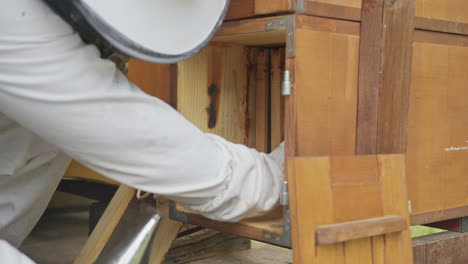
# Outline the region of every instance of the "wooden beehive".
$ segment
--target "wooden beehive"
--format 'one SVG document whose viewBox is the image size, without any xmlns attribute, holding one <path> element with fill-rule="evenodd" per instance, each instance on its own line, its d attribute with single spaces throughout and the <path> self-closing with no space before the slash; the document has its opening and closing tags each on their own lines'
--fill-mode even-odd
<svg viewBox="0 0 468 264">
<path fill-rule="evenodd" d="M 404 247 L 410 247 L 408 230 L 392 234 L 370 235 L 357 240 L 341 242 L 331 246 L 316 245 L 314 231 L 322 225 L 346 223 L 351 221 L 382 218 L 395 213 L 414 224 L 424 224 L 468 215 L 468 187 L 465 181 L 468 169 L 468 73 L 468 2 L 461 0 L 418 0 L 414 1 L 415 19 L 410 1 L 366 1 L 363 5 L 360 0 L 268 0 L 231 0 L 231 10 L 224 25 L 210 45 L 197 56 L 174 65 L 153 65 L 145 68 L 134 78 L 154 85 L 155 90 L 203 131 L 219 134 L 234 142 L 269 151 L 285 138 L 287 144 L 288 176 L 290 183 L 292 236 L 296 263 L 328 263 L 327 256 L 334 258 L 335 263 L 376 263 L 383 258 L 398 263 L 409 263 L 411 255 Z M 268 216 L 235 224 L 217 223 L 188 212 L 189 222 L 276 244 L 276 239 L 284 234 L 282 212 L 278 211 Z M 279 96 L 283 70 L 289 70 L 294 88 L 290 96 Z M 373 260 L 364 252 L 373 252 Z"/>
</svg>

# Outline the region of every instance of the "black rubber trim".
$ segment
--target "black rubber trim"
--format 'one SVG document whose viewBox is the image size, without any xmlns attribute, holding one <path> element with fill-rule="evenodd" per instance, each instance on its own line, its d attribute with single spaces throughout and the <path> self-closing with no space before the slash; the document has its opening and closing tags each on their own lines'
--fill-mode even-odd
<svg viewBox="0 0 468 264">
<path fill-rule="evenodd" d="M 62 18 L 73 26 L 77 30 L 85 34 L 91 38 L 101 39 L 105 46 L 127 56 L 154 63 L 160 63 L 171 64 L 188 58 L 200 52 L 211 40 L 221 25 L 223 21 L 229 5 L 229 0 L 226 0 L 226 5 L 218 21 L 207 39 L 199 45 L 188 51 L 177 55 L 172 55 L 156 52 L 148 49 L 131 40 L 126 36 L 118 31 L 99 17 L 94 11 L 81 0 L 44 0 L 49 6 L 59 14 Z"/>
</svg>

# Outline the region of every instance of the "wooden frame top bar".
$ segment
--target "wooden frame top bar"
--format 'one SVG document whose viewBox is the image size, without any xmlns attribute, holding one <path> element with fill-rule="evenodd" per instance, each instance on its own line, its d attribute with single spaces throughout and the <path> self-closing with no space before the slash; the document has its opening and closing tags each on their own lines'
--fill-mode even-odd
<svg viewBox="0 0 468 264">
<path fill-rule="evenodd" d="M 295 29 L 300 28 L 315 31 L 330 32 L 353 35 L 359 35 L 360 26 L 357 22 L 338 20 L 334 19 L 310 16 L 299 14 L 292 15 L 271 17 L 249 19 L 238 21 L 225 22 L 213 39 L 214 42 L 219 42 L 234 43 L 248 45 L 266 45 L 285 44 L 288 40 L 287 32 L 291 32 Z M 293 35 L 288 37 L 294 38 Z"/>
</svg>

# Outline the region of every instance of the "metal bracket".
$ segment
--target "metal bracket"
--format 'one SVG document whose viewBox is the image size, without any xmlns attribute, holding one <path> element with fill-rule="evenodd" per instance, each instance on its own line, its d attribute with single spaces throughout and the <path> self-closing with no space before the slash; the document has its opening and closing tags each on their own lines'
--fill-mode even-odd
<svg viewBox="0 0 468 264">
<path fill-rule="evenodd" d="M 295 16 L 291 15 L 290 16 L 286 16 L 278 18 L 275 18 L 267 20 L 266 25 L 266 31 L 284 29 L 286 30 L 286 56 L 289 58 L 294 58 L 295 56 L 295 25 L 296 23 Z"/>
<path fill-rule="evenodd" d="M 296 13 L 304 13 L 305 11 L 305 0 L 297 0 L 296 5 Z"/>
<path fill-rule="evenodd" d="M 169 203 L 169 215 L 170 219 L 187 224 L 188 222 L 188 215 L 181 211 L 178 211 L 176 207 L 176 203 L 174 201 L 170 200 Z"/>
<path fill-rule="evenodd" d="M 280 235 L 266 231 L 263 232 L 263 236 L 265 240 L 265 241 L 269 241 L 274 244 L 280 246 L 288 248 L 291 248 L 291 235 L 290 216 L 289 207 L 285 206 L 283 208 L 283 233 Z"/>
</svg>

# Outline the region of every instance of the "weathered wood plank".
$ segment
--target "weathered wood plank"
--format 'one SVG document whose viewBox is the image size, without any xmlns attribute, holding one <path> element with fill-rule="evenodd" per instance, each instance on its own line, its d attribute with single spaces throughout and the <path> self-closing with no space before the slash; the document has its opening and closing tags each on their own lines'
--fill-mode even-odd
<svg viewBox="0 0 468 264">
<path fill-rule="evenodd" d="M 468 23 L 468 2 L 465 0 L 447 0 L 443 1 L 439 0 L 438 1 L 430 0 L 416 0 L 416 16 L 440 20 L 444 20 L 456 22 Z"/>
<path fill-rule="evenodd" d="M 411 78 L 411 49 L 414 27 L 414 5 L 413 1 L 398 0 L 394 1 L 372 0 L 364 0 L 362 5 L 361 40 L 359 72 L 359 94 L 356 148 L 356 154 L 391 153 L 405 153 L 407 145 L 407 132 L 410 82 Z"/>
<path fill-rule="evenodd" d="M 381 69 L 382 75 L 381 87 L 379 94 L 378 140 L 377 151 L 379 154 L 384 153 L 406 153 L 407 147 L 407 134 L 408 120 L 409 98 L 411 81 L 412 44 L 414 28 L 414 1 L 402 0 L 396 0 L 394 1 L 385 1 L 383 17 L 383 23 L 384 27 L 382 53 L 382 65 Z"/>
<path fill-rule="evenodd" d="M 257 60 L 256 77 L 256 94 L 255 96 L 256 104 L 255 108 L 256 120 L 255 124 L 256 128 L 256 143 L 255 147 L 258 151 L 263 152 L 267 152 L 269 149 L 269 111 L 268 111 L 270 87 L 270 70 L 271 50 L 268 48 L 261 48 L 258 52 Z"/>
<path fill-rule="evenodd" d="M 285 64 L 285 52 L 284 48 L 273 48 L 271 54 L 270 88 L 270 150 L 276 149 L 283 140 L 284 136 L 284 98 L 281 93 L 281 86 Z"/>
<path fill-rule="evenodd" d="M 289 180 L 294 187 L 290 190 L 294 192 L 291 201 L 291 215 L 294 219 L 292 233 L 294 253 L 294 260 L 298 263 L 375 263 L 410 263 L 412 258 L 410 234 L 409 230 L 406 191 L 405 159 L 404 155 L 379 155 L 374 159 L 375 174 L 381 187 L 378 192 L 382 198 L 380 202 L 380 217 L 392 215 L 396 215 L 394 222 L 383 228 L 386 224 L 381 224 L 389 219 L 388 218 L 373 226 L 361 211 L 376 211 L 376 206 L 361 205 L 363 199 L 358 197 L 360 192 L 368 193 L 374 191 L 372 184 L 361 189 L 354 189 L 355 196 L 354 200 L 342 189 L 338 191 L 333 190 L 335 183 L 332 179 L 340 179 L 332 175 L 338 171 L 332 169 L 334 157 L 298 157 L 289 159 Z M 338 242 L 330 245 L 321 244 L 321 237 L 319 233 L 315 236 L 310 235 L 311 231 L 322 230 L 328 225 L 341 230 L 345 230 L 342 237 L 335 237 L 326 241 Z M 350 223 L 337 218 L 335 200 L 350 199 L 354 201 L 346 208 L 340 209 L 350 218 L 360 218 L 361 222 Z M 368 159 L 364 156 L 347 156 L 340 159 L 349 159 L 348 164 L 356 164 L 349 168 L 351 174 L 361 171 L 360 166 L 368 167 Z M 362 184 L 357 182 L 341 183 L 346 186 L 363 185 L 368 180 L 368 176 L 364 175 Z M 377 235 L 385 233 L 381 238 Z M 363 221 L 370 225 L 363 225 Z M 357 238 L 351 241 L 347 239 Z M 346 243 L 340 243 L 343 239 Z"/>
<path fill-rule="evenodd" d="M 296 7 L 296 0 L 231 0 L 229 9 L 225 19 L 228 20 L 234 20 L 241 19 L 250 18 L 261 15 L 269 15 L 281 13 L 290 13 L 294 11 Z"/>
<path fill-rule="evenodd" d="M 204 229 L 193 234 L 179 238 L 173 243 L 166 259 L 167 262 L 176 264 L 189 263 L 194 261 L 223 255 L 235 252 L 249 249 L 251 244 L 249 239 L 244 238 L 207 229 Z"/>
<path fill-rule="evenodd" d="M 330 244 L 342 242 L 357 239 L 382 235 L 389 233 L 402 231 L 408 229 L 408 224 L 406 218 L 402 216 L 386 216 L 384 217 L 374 218 L 343 223 L 321 226 L 317 227 L 316 234 L 317 244 Z"/>
<path fill-rule="evenodd" d="M 468 206 L 461 206 L 461 207 L 442 209 L 444 210 L 435 210 L 427 212 L 418 213 L 418 212 L 411 214 L 411 225 L 420 225 L 432 223 L 452 219 L 467 216 L 468 214 Z"/>
<path fill-rule="evenodd" d="M 77 264 L 85 264 L 94 262 L 102 251 L 129 204 L 135 195 L 135 191 L 133 188 L 123 185 L 121 185 L 117 191 L 111 202 L 96 226 L 74 263 Z"/>
<path fill-rule="evenodd" d="M 448 21 L 444 20 L 432 19 L 424 17 L 416 17 L 415 20 L 415 27 L 416 29 L 420 29 L 441 32 L 452 33 L 459 34 L 468 35 L 468 22 L 463 23 L 459 22 Z"/>
<path fill-rule="evenodd" d="M 457 35 L 445 33 L 425 31 L 421 30 L 416 30 L 414 33 L 414 42 L 417 42 L 431 44 L 437 44 L 451 46 L 457 46 L 468 47 L 468 35 Z"/>
<path fill-rule="evenodd" d="M 359 77 L 358 100 L 357 126 L 356 149 L 356 154 L 361 155 L 377 153 L 378 137 L 379 97 L 382 78 L 381 75 L 382 60 L 383 28 L 383 17 L 384 7 L 383 0 L 363 0 L 361 20 L 360 48 L 359 59 Z"/>
<path fill-rule="evenodd" d="M 413 256 L 414 264 L 464 264 L 468 263 L 468 233 L 445 232 L 414 238 L 412 242 L 414 255 Z"/>
</svg>

